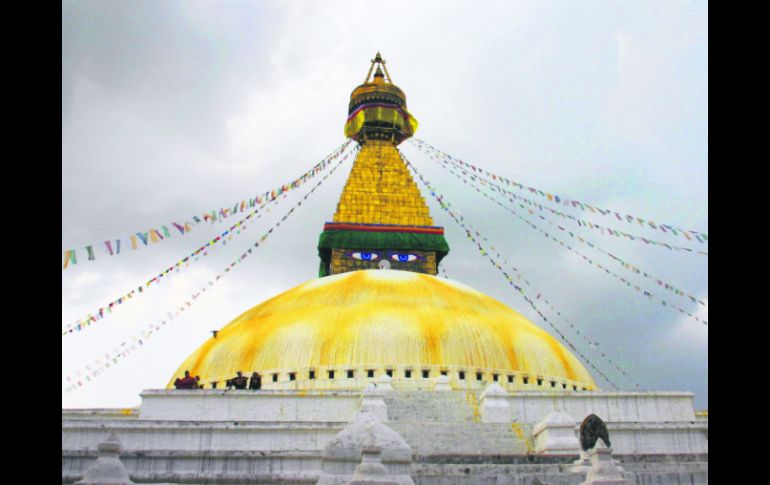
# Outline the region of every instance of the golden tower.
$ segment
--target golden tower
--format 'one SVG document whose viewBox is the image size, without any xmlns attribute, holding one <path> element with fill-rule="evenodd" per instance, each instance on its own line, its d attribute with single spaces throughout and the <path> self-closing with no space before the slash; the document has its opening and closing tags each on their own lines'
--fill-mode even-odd
<svg viewBox="0 0 770 485">
<path fill-rule="evenodd" d="M 349 106 L 349 114 L 345 127 L 345 136 L 357 141 L 361 147 L 344 188 L 332 221 L 326 223 L 318 245 L 321 261 L 320 276 L 374 268 L 403 270 L 437 275 L 439 262 L 449 251 L 442 227 L 434 226 L 426 203 L 400 155 L 397 145 L 413 134 L 417 127 L 417 120 L 407 111 L 405 93 L 392 83 L 385 61 L 378 52 L 371 65 L 364 83 L 353 90 Z M 372 78 L 375 63 L 377 68 Z"/>
</svg>

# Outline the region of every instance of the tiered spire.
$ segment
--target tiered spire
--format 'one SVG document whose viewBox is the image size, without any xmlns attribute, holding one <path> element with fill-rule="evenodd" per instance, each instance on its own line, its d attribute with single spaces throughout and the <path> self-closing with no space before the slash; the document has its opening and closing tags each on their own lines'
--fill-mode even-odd
<svg viewBox="0 0 770 485">
<path fill-rule="evenodd" d="M 443 228 L 434 226 L 428 207 L 395 145 L 413 134 L 417 126 L 416 120 L 406 111 L 406 98 L 402 90 L 393 84 L 379 51 L 372 62 L 364 83 L 352 92 L 345 134 L 362 145 L 343 190 L 332 222 L 326 223 L 318 247 L 321 260 L 320 276 L 371 268 L 396 269 L 437 275 L 439 261 L 450 250 L 443 235 Z M 376 63 L 377 67 L 373 80 L 368 82 Z"/>
<path fill-rule="evenodd" d="M 334 218 L 334 222 L 374 224 L 391 224 L 417 226 L 432 226 L 433 222 L 426 203 L 398 151 L 389 141 L 370 141 L 363 146 L 355 161 L 340 198 Z"/>
</svg>

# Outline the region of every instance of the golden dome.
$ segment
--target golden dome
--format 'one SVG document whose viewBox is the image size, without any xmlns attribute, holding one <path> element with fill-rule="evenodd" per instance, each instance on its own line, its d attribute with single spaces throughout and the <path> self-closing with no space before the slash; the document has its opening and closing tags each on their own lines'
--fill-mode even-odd
<svg viewBox="0 0 770 485">
<path fill-rule="evenodd" d="M 189 369 L 208 388 L 215 381 L 220 388 L 240 370 L 247 376 L 257 370 L 262 376 L 263 387 L 269 389 L 359 389 L 385 373 L 391 375 L 394 388 L 410 389 L 428 388 L 441 373 L 446 373 L 453 388 L 480 389 L 495 380 L 507 389 L 592 390 L 597 387 L 585 367 L 552 336 L 500 302 L 460 283 L 426 274 L 389 270 L 362 270 L 316 279 L 298 286 L 246 311 L 201 345 L 179 368 L 167 386 L 172 389 L 174 379 Z"/>
</svg>

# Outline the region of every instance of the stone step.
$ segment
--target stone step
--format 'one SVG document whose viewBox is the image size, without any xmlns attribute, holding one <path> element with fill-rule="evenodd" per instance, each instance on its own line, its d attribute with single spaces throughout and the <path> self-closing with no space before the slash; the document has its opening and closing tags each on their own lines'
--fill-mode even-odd
<svg viewBox="0 0 770 485">
<path fill-rule="evenodd" d="M 485 423 L 457 422 L 451 423 L 437 422 L 391 421 L 386 424 L 402 436 L 416 454 L 464 453 L 473 454 L 485 453 L 489 454 L 512 453 L 526 453 L 532 451 L 531 431 L 518 424 L 504 425 L 493 423 Z"/>
</svg>

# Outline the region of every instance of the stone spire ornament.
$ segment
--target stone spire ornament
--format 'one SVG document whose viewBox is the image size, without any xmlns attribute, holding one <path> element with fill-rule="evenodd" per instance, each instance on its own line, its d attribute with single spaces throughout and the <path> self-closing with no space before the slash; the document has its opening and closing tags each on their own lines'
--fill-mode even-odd
<svg viewBox="0 0 770 485">
<path fill-rule="evenodd" d="M 366 446 L 362 448 L 362 458 L 361 462 L 356 468 L 353 480 L 349 481 L 346 485 L 398 485 L 399 482 L 390 478 L 387 471 L 382 462 L 381 453 L 381 448 L 374 446 Z"/>
<path fill-rule="evenodd" d="M 115 433 L 111 431 L 106 440 L 98 444 L 99 457 L 86 469 L 82 480 L 75 483 L 82 485 L 126 485 L 135 484 L 130 479 L 129 473 L 119 457 L 122 447 Z"/>
<path fill-rule="evenodd" d="M 594 447 L 589 451 L 591 466 L 587 474 L 586 479 L 581 485 L 626 485 L 631 482 L 623 478 L 621 470 L 616 464 L 612 456 L 612 449 L 606 446 L 603 439 L 598 441 Z"/>
<path fill-rule="evenodd" d="M 410 475 L 412 460 L 412 450 L 402 436 L 384 424 L 375 416 L 368 412 L 359 412 L 324 448 L 322 463 L 322 472 L 316 485 L 347 485 L 351 483 L 372 485 L 376 484 L 415 485 Z M 381 473 L 384 467 L 385 475 Z"/>
<path fill-rule="evenodd" d="M 631 483 L 623 477 L 624 471 L 613 458 L 608 429 L 603 420 L 594 414 L 590 414 L 582 422 L 580 428 L 580 437 L 581 457 L 575 464 L 572 471 L 579 472 L 585 470 L 590 465 L 587 471 L 586 480 L 580 485 L 621 485 Z"/>
</svg>

